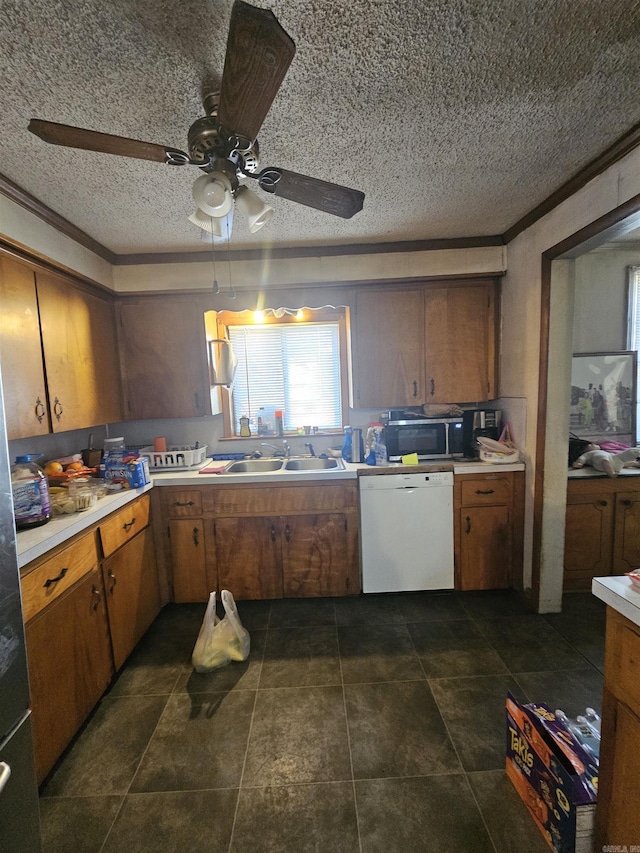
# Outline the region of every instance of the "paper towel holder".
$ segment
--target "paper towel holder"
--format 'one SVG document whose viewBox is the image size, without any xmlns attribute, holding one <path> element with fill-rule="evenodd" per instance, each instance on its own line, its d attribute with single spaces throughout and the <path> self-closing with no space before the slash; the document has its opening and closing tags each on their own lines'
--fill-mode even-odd
<svg viewBox="0 0 640 853">
<path fill-rule="evenodd" d="M 237 366 L 237 359 L 235 355 L 230 341 L 226 339 L 213 339 L 208 341 L 209 357 L 209 364 L 210 386 L 231 386 L 233 382 Z"/>
</svg>

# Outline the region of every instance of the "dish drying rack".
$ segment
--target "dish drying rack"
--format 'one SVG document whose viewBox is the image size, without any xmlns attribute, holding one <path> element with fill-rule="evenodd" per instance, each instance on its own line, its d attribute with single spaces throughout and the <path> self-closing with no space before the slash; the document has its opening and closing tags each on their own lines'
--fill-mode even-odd
<svg viewBox="0 0 640 853">
<path fill-rule="evenodd" d="M 155 451 L 152 445 L 140 448 L 139 453 L 149 458 L 149 469 L 154 471 L 163 470 L 187 470 L 201 465 L 206 457 L 207 446 L 192 446 L 181 445 L 177 446 L 169 446 L 166 451 Z"/>
</svg>

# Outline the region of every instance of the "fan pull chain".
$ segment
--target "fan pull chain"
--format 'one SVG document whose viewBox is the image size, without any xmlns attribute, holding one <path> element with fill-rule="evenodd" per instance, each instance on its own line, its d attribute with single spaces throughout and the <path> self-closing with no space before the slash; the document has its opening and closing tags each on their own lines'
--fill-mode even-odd
<svg viewBox="0 0 640 853">
<path fill-rule="evenodd" d="M 220 290 L 216 275 L 215 256 L 214 235 L 212 230 L 211 232 L 211 245 L 212 251 L 213 273 L 213 292 L 215 295 L 219 294 Z"/>
<path fill-rule="evenodd" d="M 231 264 L 230 257 L 230 245 L 229 222 L 229 218 L 228 216 L 226 221 L 227 239 L 227 261 L 228 265 L 229 285 L 229 299 L 235 299 L 236 295 L 235 291 L 233 287 L 232 278 Z"/>
</svg>

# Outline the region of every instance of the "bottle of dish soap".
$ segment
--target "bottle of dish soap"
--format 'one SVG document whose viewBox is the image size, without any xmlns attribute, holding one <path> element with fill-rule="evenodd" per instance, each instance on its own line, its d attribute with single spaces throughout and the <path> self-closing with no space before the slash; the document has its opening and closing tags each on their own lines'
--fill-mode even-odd
<svg viewBox="0 0 640 853">
<path fill-rule="evenodd" d="M 27 529 L 45 524 L 51 519 L 50 501 L 47 477 L 42 469 L 35 460 L 40 458 L 41 454 L 28 454 L 16 457 L 15 463 L 11 468 L 11 477 L 15 520 L 17 529 Z"/>
<path fill-rule="evenodd" d="M 244 415 L 239 419 L 240 427 L 240 437 L 251 437 L 250 420 L 248 416 Z"/>
</svg>

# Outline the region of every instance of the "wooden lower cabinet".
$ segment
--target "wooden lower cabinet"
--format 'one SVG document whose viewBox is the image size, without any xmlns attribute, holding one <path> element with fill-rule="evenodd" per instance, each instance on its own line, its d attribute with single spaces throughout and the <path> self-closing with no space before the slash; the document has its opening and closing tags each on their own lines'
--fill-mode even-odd
<svg viewBox="0 0 640 853">
<path fill-rule="evenodd" d="M 635 806 L 640 800 L 640 682 L 637 675 L 640 658 L 640 628 L 608 606 L 602 720 L 602 733 L 598 798 L 596 813 L 596 843 L 593 850 L 614 849 L 630 849 L 640 842 L 640 810 Z"/>
<path fill-rule="evenodd" d="M 600 477 L 569 479 L 568 483 L 565 522 L 564 577 L 563 586 L 565 591 L 590 589 L 593 577 L 624 574 L 640 564 L 640 477 L 625 475 L 617 478 Z"/>
<path fill-rule="evenodd" d="M 148 498 L 145 494 L 21 570 L 21 580 L 37 774 L 38 782 L 42 782 L 107 688 L 115 671 L 120 668 L 160 610 L 160 597 L 153 529 L 150 525 L 136 533 L 131 522 L 132 513 L 138 518 L 148 510 Z M 104 530 L 123 529 L 120 545 L 113 536 L 104 536 Z M 105 542 L 113 543 L 113 552 L 106 556 L 98 545 Z"/>
<path fill-rule="evenodd" d="M 523 539 L 524 487 L 524 472 L 512 472 L 496 473 L 492 472 L 485 474 L 468 474 L 456 475 L 454 482 L 454 528 L 455 584 L 458 590 L 476 590 L 519 587 L 521 583 Z"/>
<path fill-rule="evenodd" d="M 206 601 L 211 590 L 229 589 L 238 600 L 293 597 L 336 596 L 359 593 L 360 589 L 358 541 L 357 482 L 331 482 L 317 484 L 209 486 L 186 490 L 163 487 L 161 497 L 167 557 L 171 566 L 175 601 Z"/>
<path fill-rule="evenodd" d="M 152 527 L 148 526 L 125 545 L 102 563 L 102 567 L 115 669 L 118 671 L 160 611 L 160 601 L 155 550 Z"/>
<path fill-rule="evenodd" d="M 37 780 L 41 782 L 95 705 L 110 682 L 112 671 L 112 663 L 108 624 L 100 574 L 97 565 L 79 583 L 54 601 L 26 624 L 26 639 L 28 656 Z"/>
</svg>

